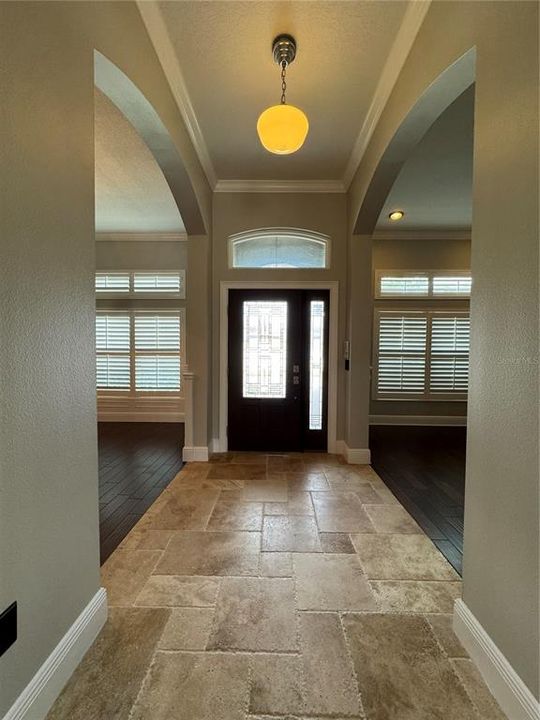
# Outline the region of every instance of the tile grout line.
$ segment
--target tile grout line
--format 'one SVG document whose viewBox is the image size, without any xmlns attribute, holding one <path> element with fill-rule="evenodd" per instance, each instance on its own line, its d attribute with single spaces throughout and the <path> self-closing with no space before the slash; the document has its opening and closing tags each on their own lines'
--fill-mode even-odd
<svg viewBox="0 0 540 720">
<path fill-rule="evenodd" d="M 348 656 L 349 662 L 356 686 L 362 719 L 367 717 L 365 712 L 359 680 L 356 671 L 350 648 L 349 641 L 343 622 L 343 616 L 344 612 L 340 611 L 338 613 L 338 619 Z"/>
<path fill-rule="evenodd" d="M 298 657 L 302 654 L 299 652 L 292 652 L 265 650 L 251 650 L 232 648 L 228 648 L 223 650 L 215 649 L 208 650 L 206 649 L 167 649 L 157 648 L 155 651 L 163 654 L 174 655 L 187 654 L 185 655 L 234 656 L 255 656 L 262 657 L 266 656 L 279 657 Z"/>
<path fill-rule="evenodd" d="M 149 680 L 152 669 L 156 661 L 157 649 L 157 641 L 153 654 L 147 670 L 142 680 L 138 691 L 134 701 L 129 711 L 128 720 L 132 720 L 134 716 L 134 712 L 139 701 L 142 696 L 147 684 L 149 684 Z"/>
<path fill-rule="evenodd" d="M 479 720 L 483 720 L 483 715 L 473 698 L 466 684 L 458 670 L 454 661 L 457 658 L 450 658 L 446 652 L 445 652 L 453 673 L 456 678 L 457 678 L 458 682 L 464 691 L 472 706 L 475 713 L 479 719 Z M 468 656 L 467 658 L 460 658 L 469 661 L 467 662 L 472 662 Z M 436 638 L 436 639 L 438 643 L 438 639 Z"/>
</svg>

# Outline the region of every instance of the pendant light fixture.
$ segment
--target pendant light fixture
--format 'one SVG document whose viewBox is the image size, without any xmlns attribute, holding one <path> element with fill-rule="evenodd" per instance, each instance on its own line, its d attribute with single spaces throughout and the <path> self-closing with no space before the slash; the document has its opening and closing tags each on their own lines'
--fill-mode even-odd
<svg viewBox="0 0 540 720">
<path fill-rule="evenodd" d="M 286 70 L 296 57 L 296 43 L 293 37 L 289 35 L 280 35 L 274 40 L 272 49 L 274 60 L 281 68 L 281 100 L 280 104 L 269 107 L 260 115 L 257 124 L 257 130 L 261 143 L 266 150 L 272 153 L 282 155 L 292 154 L 301 148 L 306 138 L 309 128 L 308 119 L 302 110 L 286 103 Z"/>
</svg>

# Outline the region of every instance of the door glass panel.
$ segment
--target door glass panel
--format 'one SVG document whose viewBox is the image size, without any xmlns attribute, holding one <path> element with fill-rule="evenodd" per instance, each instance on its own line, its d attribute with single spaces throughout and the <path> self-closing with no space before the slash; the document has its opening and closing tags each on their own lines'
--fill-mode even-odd
<svg viewBox="0 0 540 720">
<path fill-rule="evenodd" d="M 310 303 L 310 336 L 309 359 L 309 430 L 322 430 L 323 394 L 324 348 L 324 301 L 317 300 Z"/>
<path fill-rule="evenodd" d="M 244 301 L 243 306 L 243 398 L 286 398 L 287 317 L 287 301 Z"/>
</svg>

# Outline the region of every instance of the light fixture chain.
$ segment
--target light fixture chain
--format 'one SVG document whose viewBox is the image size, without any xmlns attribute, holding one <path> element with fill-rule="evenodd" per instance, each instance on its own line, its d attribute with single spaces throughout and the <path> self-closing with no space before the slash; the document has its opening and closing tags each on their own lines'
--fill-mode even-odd
<svg viewBox="0 0 540 720">
<path fill-rule="evenodd" d="M 281 77 L 282 82 L 281 87 L 282 91 L 281 98 L 281 104 L 286 104 L 286 73 L 287 63 L 284 59 L 282 62 Z"/>
</svg>

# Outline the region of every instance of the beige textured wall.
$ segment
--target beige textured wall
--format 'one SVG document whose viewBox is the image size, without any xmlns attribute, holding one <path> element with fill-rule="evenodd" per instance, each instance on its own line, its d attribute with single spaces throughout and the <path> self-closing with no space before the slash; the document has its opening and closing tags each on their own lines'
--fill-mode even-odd
<svg viewBox="0 0 540 720">
<path fill-rule="evenodd" d="M 417 98 L 441 72 L 471 47 L 477 46 L 475 118 L 472 253 L 471 263 L 474 285 L 471 303 L 472 337 L 468 419 L 468 445 L 465 511 L 464 600 L 534 695 L 538 696 L 539 685 L 538 470 L 538 4 L 531 2 L 435 3 L 431 6 L 349 191 L 350 223 L 354 220 L 381 154 Z"/>
<path fill-rule="evenodd" d="M 213 242 L 212 312 L 214 320 L 212 328 L 213 426 L 213 437 L 217 438 L 219 434 L 219 317 L 220 281 L 227 280 L 336 280 L 340 283 L 339 316 L 339 348 L 345 336 L 346 233 L 346 196 L 337 194 L 264 194 L 216 193 L 214 197 Z M 323 270 L 264 270 L 232 269 L 228 268 L 227 238 L 234 233 L 263 227 L 296 227 L 325 233 L 332 237 L 331 268 Z M 341 362 L 338 373 L 338 439 L 343 438 L 344 374 Z"/>
<path fill-rule="evenodd" d="M 178 270 L 187 268 L 187 241 L 102 241 L 96 241 L 96 270 Z"/>
<path fill-rule="evenodd" d="M 439 269 L 465 270 L 470 269 L 471 243 L 469 239 L 454 238 L 448 239 L 430 238 L 426 236 L 417 239 L 410 237 L 404 239 L 376 237 L 373 242 L 373 270 L 384 269 L 422 270 Z"/>
<path fill-rule="evenodd" d="M 470 239 L 432 239 L 428 237 L 416 239 L 409 238 L 403 239 L 377 238 L 373 243 L 373 281 L 378 270 L 470 270 Z M 467 403 L 454 401 L 429 401 L 424 402 L 412 401 L 385 401 L 370 399 L 370 415 L 382 416 L 389 415 L 452 416 L 465 417 L 467 413 Z M 427 301 L 414 302 L 394 300 L 374 300 L 374 309 L 397 308 L 435 307 L 442 309 L 469 310 L 469 301 Z M 371 399 L 374 392 L 371 387 Z"/>
<path fill-rule="evenodd" d="M 2 419 L 1 429 L 0 608 L 17 600 L 19 613 L 19 640 L 0 660 L 0 717 L 4 714 L 99 587 L 98 513 L 94 341 L 94 309 L 93 58 L 88 42 L 64 31 L 56 6 L 26 6 L 22 3 L 2 3 L 0 8 L 2 87 L 1 135 L 2 171 L 1 254 L 1 319 L 0 366 Z"/>
<path fill-rule="evenodd" d="M 2 418 L 1 425 L 0 607 L 17 600 L 20 614 L 18 642 L 0 659 L 0 717 L 5 713 L 99 587 L 98 519 L 94 326 L 95 301 L 94 288 L 95 255 L 94 222 L 93 54 L 95 47 L 115 63 L 141 88 L 168 128 L 189 173 L 209 228 L 211 221 L 211 192 L 134 2 L 98 3 L 0 3 L 1 133 L 2 174 L 1 251 L 1 322 L 0 367 Z"/>
<path fill-rule="evenodd" d="M 539 579 L 538 350 L 538 237 L 539 197 L 538 174 L 538 4 L 528 3 L 494 3 L 493 18 L 484 7 L 478 25 L 487 27 L 490 33 L 479 41 L 477 67 L 477 91 L 473 227 L 471 264 L 475 284 L 471 302 L 472 343 L 465 515 L 464 599 L 534 694 L 539 697 L 539 618 Z M 501 102 L 501 87 L 506 89 Z"/>
</svg>

